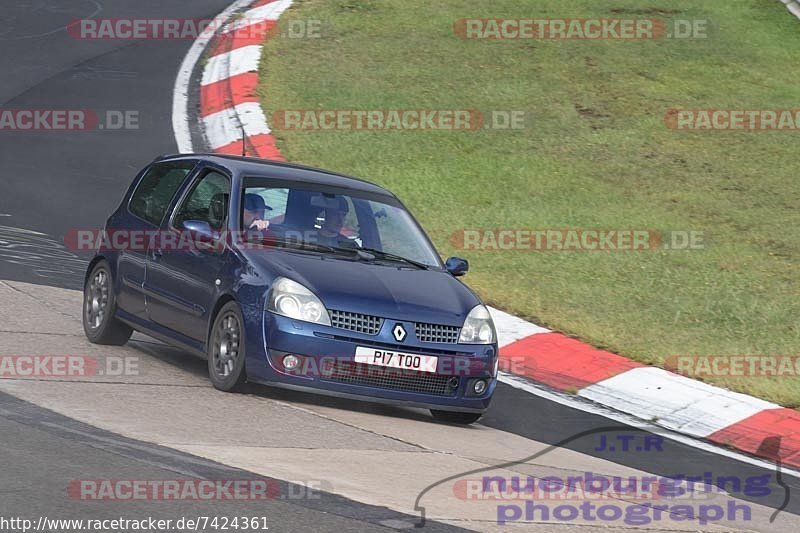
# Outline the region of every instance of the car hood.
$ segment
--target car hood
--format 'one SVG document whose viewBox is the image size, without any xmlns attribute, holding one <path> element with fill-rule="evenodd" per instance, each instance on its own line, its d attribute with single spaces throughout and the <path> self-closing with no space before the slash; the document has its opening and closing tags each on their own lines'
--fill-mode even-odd
<svg viewBox="0 0 800 533">
<path fill-rule="evenodd" d="M 386 318 L 461 326 L 469 311 L 481 302 L 470 289 L 445 271 L 419 269 L 388 262 L 370 262 L 334 256 L 271 250 L 257 253 L 248 253 L 248 258 L 257 268 L 266 270 L 273 276 L 283 276 L 303 284 L 321 299 L 326 308 L 368 314 Z"/>
</svg>

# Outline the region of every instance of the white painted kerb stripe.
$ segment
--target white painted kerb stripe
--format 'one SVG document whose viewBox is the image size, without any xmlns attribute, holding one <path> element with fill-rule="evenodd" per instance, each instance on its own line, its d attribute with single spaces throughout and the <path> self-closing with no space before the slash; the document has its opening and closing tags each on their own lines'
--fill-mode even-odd
<svg viewBox="0 0 800 533">
<path fill-rule="evenodd" d="M 291 6 L 293 0 L 278 0 L 256 8 L 246 11 L 241 18 L 228 25 L 225 29 L 227 33 L 250 25 L 263 23 L 265 21 L 276 21 L 283 13 L 287 9 Z"/>
<path fill-rule="evenodd" d="M 257 45 L 250 45 L 214 56 L 210 58 L 204 69 L 201 84 L 203 86 L 224 80 L 239 74 L 247 72 L 254 72 L 258 70 L 261 51 L 261 46 Z"/>
<path fill-rule="evenodd" d="M 793 14 L 800 19 L 800 3 L 796 0 L 781 0 L 786 6 L 792 14 Z"/>
<path fill-rule="evenodd" d="M 249 138 L 255 135 L 271 133 L 259 103 L 255 102 L 247 102 L 215 113 L 203 118 L 204 131 L 210 147 L 216 149 L 225 146 L 242 139 L 241 126 L 244 126 L 245 133 Z"/>
<path fill-rule="evenodd" d="M 498 336 L 498 342 L 501 347 L 505 346 L 524 338 L 541 333 L 548 333 L 551 331 L 497 309 L 489 307 L 490 313 L 495 324 Z"/>
<path fill-rule="evenodd" d="M 766 409 L 773 409 L 779 407 L 775 404 L 742 394 L 732 392 L 697 381 L 658 368 L 646 367 L 633 369 L 580 390 L 578 395 L 603 405 L 645 420 L 657 419 L 659 425 L 697 437 L 705 437 Z"/>
<path fill-rule="evenodd" d="M 193 148 L 189 124 L 190 112 L 188 106 L 189 85 L 191 80 L 191 76 L 197 62 L 213 37 L 213 32 L 205 32 L 195 40 L 180 66 L 173 90 L 173 103 L 172 118 L 173 128 L 179 153 L 192 153 Z M 252 3 L 252 0 L 236 0 L 215 18 L 214 28 L 219 24 L 224 24 L 236 10 L 240 9 Z"/>
</svg>

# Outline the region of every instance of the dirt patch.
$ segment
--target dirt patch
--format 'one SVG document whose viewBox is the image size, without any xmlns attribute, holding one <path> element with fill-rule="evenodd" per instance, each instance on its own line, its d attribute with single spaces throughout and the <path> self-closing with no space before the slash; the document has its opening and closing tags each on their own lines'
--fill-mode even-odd
<svg viewBox="0 0 800 533">
<path fill-rule="evenodd" d="M 575 109 L 582 118 L 589 119 L 602 119 L 611 118 L 611 115 L 603 113 L 592 108 L 586 107 L 576 103 L 574 106 Z"/>
</svg>

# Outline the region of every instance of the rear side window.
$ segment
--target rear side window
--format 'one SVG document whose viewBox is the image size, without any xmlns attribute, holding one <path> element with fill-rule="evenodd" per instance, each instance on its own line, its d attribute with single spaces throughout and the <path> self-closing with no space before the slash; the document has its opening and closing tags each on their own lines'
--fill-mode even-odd
<svg viewBox="0 0 800 533">
<path fill-rule="evenodd" d="M 129 209 L 135 215 L 156 225 L 160 225 L 173 198 L 188 174 L 195 167 L 196 161 L 177 161 L 173 162 L 157 163 L 151 166 L 141 180 L 131 198 Z"/>
</svg>

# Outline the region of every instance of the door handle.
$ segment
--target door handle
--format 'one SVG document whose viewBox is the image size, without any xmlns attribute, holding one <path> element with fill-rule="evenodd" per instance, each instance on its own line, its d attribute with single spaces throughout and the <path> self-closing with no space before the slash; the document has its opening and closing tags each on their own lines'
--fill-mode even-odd
<svg viewBox="0 0 800 533">
<path fill-rule="evenodd" d="M 164 254 L 162 250 L 158 249 L 154 249 L 152 253 L 152 256 L 154 260 L 158 260 L 163 257 Z"/>
</svg>

